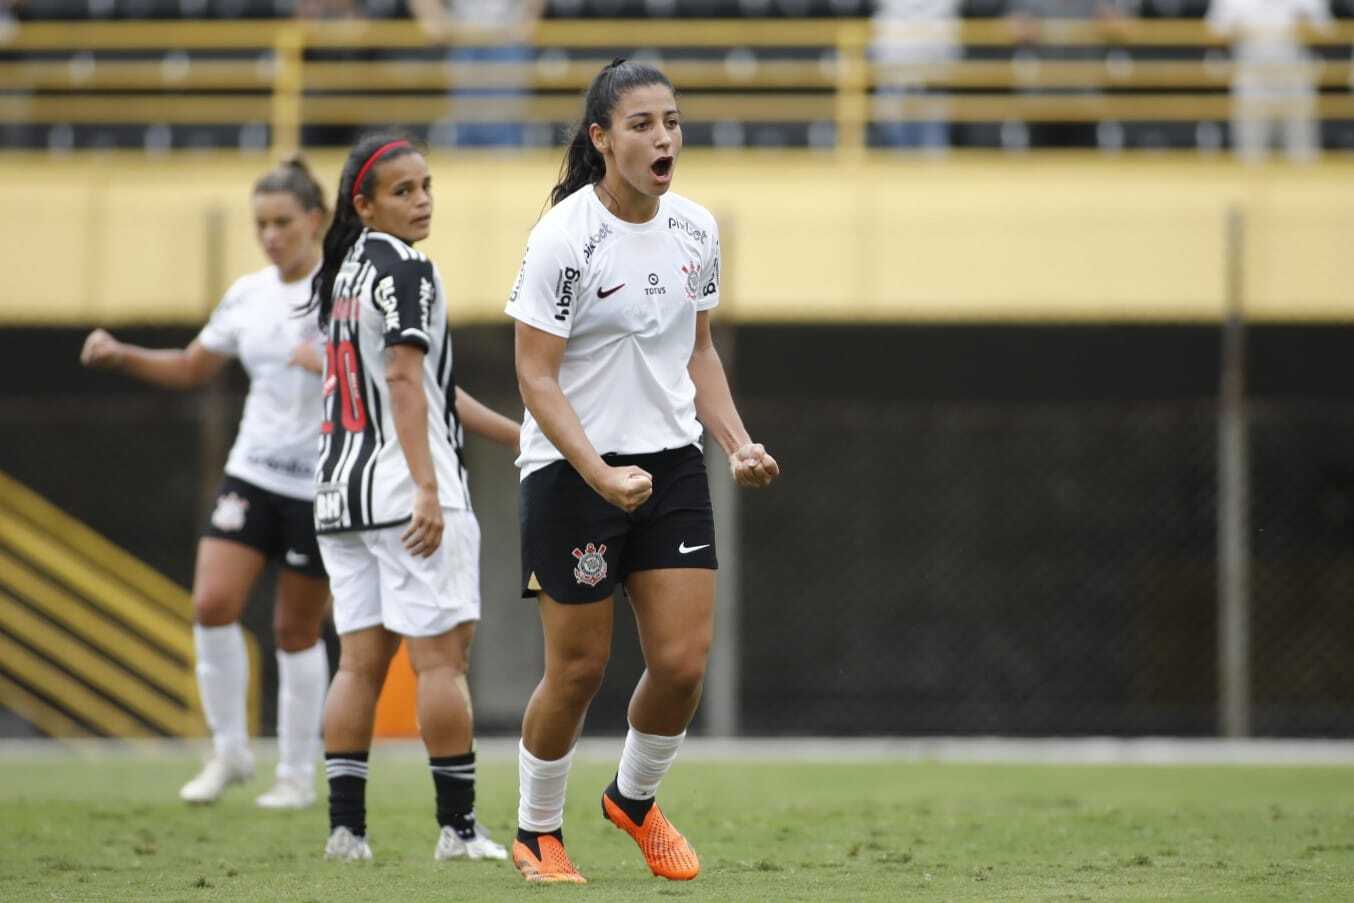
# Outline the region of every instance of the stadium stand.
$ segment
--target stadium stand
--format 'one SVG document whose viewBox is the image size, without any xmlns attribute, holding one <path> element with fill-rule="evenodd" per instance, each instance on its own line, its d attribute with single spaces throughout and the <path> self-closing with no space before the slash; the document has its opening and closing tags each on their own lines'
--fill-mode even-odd
<svg viewBox="0 0 1354 903">
<path fill-rule="evenodd" d="M 575 111 L 577 92 L 600 64 L 619 52 L 661 59 L 685 94 L 688 145 L 857 149 L 889 145 L 890 109 L 878 89 L 898 73 L 872 58 L 871 5 L 861 0 L 555 0 L 534 32 L 529 60 L 458 64 L 414 24 L 401 0 L 373 0 L 352 6 L 346 20 L 298 21 L 296 3 L 261 0 L 40 0 L 17 7 L 18 24 L 0 38 L 0 134 L 4 147 L 33 149 L 327 146 L 344 143 L 358 127 L 398 122 L 437 142 L 436 122 L 486 122 L 509 115 L 526 115 L 524 143 L 535 146 L 558 144 Z M 1208 4 L 1191 0 L 1144 0 L 1140 16 L 1110 30 L 1093 21 L 1061 22 L 1044 29 L 1039 46 L 1056 46 L 1061 52 L 1034 58 L 1007 16 L 1007 3 L 983 0 L 961 4 L 960 57 L 906 73 L 929 94 L 943 96 L 954 146 L 1021 150 L 1031 144 L 1128 149 L 1220 149 L 1228 142 L 1232 69 L 1223 39 L 1200 20 Z M 1304 34 L 1314 54 L 1322 144 L 1327 148 L 1354 148 L 1354 98 L 1350 97 L 1352 23 L 1340 22 L 1329 32 Z M 531 94 L 522 114 L 450 90 L 483 88 L 506 82 L 529 84 Z M 1354 0 L 1336 0 L 1331 11 L 1339 18 L 1354 16 Z M 454 44 L 493 44 L 493 36 L 466 33 Z M 1030 129 L 1022 138 L 1022 123 L 1059 127 Z"/>
</svg>

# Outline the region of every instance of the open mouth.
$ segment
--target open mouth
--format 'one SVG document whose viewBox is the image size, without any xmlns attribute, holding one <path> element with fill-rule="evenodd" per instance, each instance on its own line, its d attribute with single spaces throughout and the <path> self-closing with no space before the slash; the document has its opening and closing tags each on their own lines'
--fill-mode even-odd
<svg viewBox="0 0 1354 903">
<path fill-rule="evenodd" d="M 675 160 L 672 156 L 666 156 L 656 159 L 651 165 L 651 171 L 657 178 L 664 179 L 670 177 Z"/>
</svg>

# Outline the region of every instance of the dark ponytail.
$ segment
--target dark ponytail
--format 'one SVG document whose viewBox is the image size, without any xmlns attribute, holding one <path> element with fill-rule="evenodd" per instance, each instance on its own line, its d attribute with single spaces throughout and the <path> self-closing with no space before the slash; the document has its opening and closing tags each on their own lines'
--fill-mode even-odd
<svg viewBox="0 0 1354 903">
<path fill-rule="evenodd" d="M 336 277 L 344 259 L 363 230 L 364 225 L 355 208 L 354 195 L 358 193 L 369 195 L 375 186 L 379 164 L 408 154 L 422 152 L 404 134 L 391 132 L 365 134 L 351 150 L 341 172 L 333 218 L 323 240 L 323 257 L 320 269 L 313 279 L 311 299 L 303 310 L 308 313 L 317 311 L 321 328 L 327 329 L 333 306 L 333 290 Z M 379 163 L 367 167 L 360 186 L 353 185 L 359 173 L 377 151 L 389 144 L 397 144 L 380 155 Z"/>
<path fill-rule="evenodd" d="M 272 193 L 290 193 L 306 212 L 318 210 L 327 216 L 329 211 L 324 199 L 324 191 L 312 173 L 304 158 L 297 153 L 286 158 L 276 167 L 258 178 L 253 187 L 253 194 Z"/>
<path fill-rule="evenodd" d="M 582 187 L 599 182 L 605 176 L 605 160 L 593 144 L 588 130 L 594 122 L 606 130 L 612 125 L 612 114 L 623 95 L 635 88 L 657 84 L 673 89 L 671 82 L 661 71 L 649 65 L 619 58 L 601 70 L 591 83 L 585 96 L 583 116 L 570 139 L 557 183 L 550 193 L 549 205 L 554 206 Z"/>
</svg>

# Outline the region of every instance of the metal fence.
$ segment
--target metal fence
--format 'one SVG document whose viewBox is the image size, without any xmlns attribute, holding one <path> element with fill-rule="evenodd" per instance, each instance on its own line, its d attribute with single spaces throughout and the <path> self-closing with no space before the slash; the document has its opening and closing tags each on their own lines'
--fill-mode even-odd
<svg viewBox="0 0 1354 903">
<path fill-rule="evenodd" d="M 519 44 L 488 59 L 464 60 L 409 21 L 298 22 L 289 20 L 52 22 L 23 23 L 0 46 L 0 127 L 7 129 L 5 144 L 61 147 L 128 143 L 154 150 L 200 144 L 291 150 L 303 144 L 344 144 L 358 128 L 399 124 L 425 132 L 437 126 L 515 123 L 535 128 L 533 144 L 556 143 L 578 114 L 578 96 L 602 63 L 618 53 L 660 62 L 681 90 L 689 141 L 699 144 L 805 144 L 853 154 L 872 144 L 887 144 L 890 124 L 944 122 L 967 128 L 971 144 L 1006 146 L 998 134 L 1006 124 L 1037 123 L 1077 126 L 1094 136 L 1096 126 L 1148 126 L 1141 147 L 1177 146 L 1167 132 L 1184 128 L 1186 146 L 1194 146 L 1196 124 L 1211 123 L 1214 135 L 1236 112 L 1228 92 L 1236 70 L 1221 51 L 1228 42 L 1196 19 L 1141 19 L 1105 25 L 1092 21 L 1059 21 L 1042 31 L 1038 44 L 1057 53 L 1033 53 L 1004 19 L 966 19 L 943 39 L 955 42 L 954 58 L 932 63 L 887 63 L 876 50 L 893 37 L 916 40 L 917 23 L 842 19 L 744 19 L 546 20 Z M 1303 34 L 1319 59 L 1295 64 L 1314 88 L 1313 115 L 1333 126 L 1354 119 L 1349 56 L 1354 23 L 1344 22 L 1325 32 Z M 503 39 L 471 30 L 454 35 L 455 49 L 494 47 Z"/>
</svg>

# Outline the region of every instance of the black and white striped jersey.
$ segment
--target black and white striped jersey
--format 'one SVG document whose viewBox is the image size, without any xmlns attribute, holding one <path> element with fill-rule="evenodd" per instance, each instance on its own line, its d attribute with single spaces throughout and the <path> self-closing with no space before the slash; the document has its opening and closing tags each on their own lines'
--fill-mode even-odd
<svg viewBox="0 0 1354 903">
<path fill-rule="evenodd" d="M 334 283 L 324 382 L 324 410 L 315 501 L 315 525 L 318 533 L 376 529 L 409 521 L 415 487 L 395 429 L 385 371 L 385 352 L 391 345 L 408 344 L 424 349 L 423 385 L 427 399 L 429 442 L 443 508 L 470 509 L 470 503 L 461 453 L 462 433 L 455 407 L 452 345 L 441 278 L 429 258 L 392 235 L 365 229 L 345 258 Z"/>
</svg>

